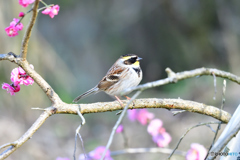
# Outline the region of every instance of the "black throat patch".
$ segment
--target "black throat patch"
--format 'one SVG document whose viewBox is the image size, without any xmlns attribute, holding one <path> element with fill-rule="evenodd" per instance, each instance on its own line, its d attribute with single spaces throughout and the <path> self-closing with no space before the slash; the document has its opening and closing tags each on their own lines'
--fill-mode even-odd
<svg viewBox="0 0 240 160">
<path fill-rule="evenodd" d="M 138 77 L 140 77 L 140 73 L 141 69 L 139 68 L 133 68 L 136 72 L 138 75 Z"/>
</svg>

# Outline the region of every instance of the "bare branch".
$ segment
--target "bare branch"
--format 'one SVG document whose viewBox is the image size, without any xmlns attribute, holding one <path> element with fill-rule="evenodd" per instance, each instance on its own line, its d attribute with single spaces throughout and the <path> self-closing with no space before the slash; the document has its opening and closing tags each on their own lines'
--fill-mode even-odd
<svg viewBox="0 0 240 160">
<path fill-rule="evenodd" d="M 86 154 L 84 146 L 83 140 L 80 134 L 80 130 L 81 128 L 85 123 L 86 122 L 84 117 L 83 116 L 80 111 L 81 110 L 81 106 L 79 104 L 79 110 L 77 110 L 77 114 L 78 114 L 82 121 L 78 128 L 76 129 L 75 136 L 75 140 L 74 153 L 73 154 L 74 160 L 76 160 L 76 155 L 75 157 L 76 149 L 77 142 L 77 138 L 78 136 L 81 141 L 82 147 L 84 154 L 84 155 L 86 159 Z"/>
<path fill-rule="evenodd" d="M 17 143 L 15 142 L 10 142 L 12 143 L 7 143 L 1 146 L 0 145 L 0 150 L 7 147 L 12 146 L 16 146 Z"/>
<path fill-rule="evenodd" d="M 219 123 L 214 136 L 211 146 L 210 146 L 206 156 L 205 159 L 206 160 L 207 156 L 208 158 L 209 152 L 214 144 L 217 136 L 218 132 L 220 129 L 222 123 Z M 226 85 L 226 81 L 224 78 L 223 85 L 222 102 L 221 109 L 222 111 L 225 103 L 225 99 Z"/>
<path fill-rule="evenodd" d="M 178 81 L 194 77 L 205 75 L 210 75 L 214 74 L 215 76 L 225 78 L 232 81 L 237 83 L 240 84 L 240 77 L 237 76 L 231 73 L 223 71 L 217 69 L 205 68 L 201 68 L 188 71 L 181 72 L 175 73 L 168 68 L 166 69 L 169 77 L 164 79 L 159 80 L 147 83 L 134 87 L 126 89 L 122 94 L 123 95 L 135 90 L 143 90 L 151 88 L 168 84 L 172 83 L 176 83 Z"/>
<path fill-rule="evenodd" d="M 174 153 L 178 147 L 182 140 L 187 134 L 188 132 L 194 128 L 205 125 L 210 124 L 218 124 L 222 122 L 208 122 L 206 123 L 201 123 L 187 129 L 187 130 L 182 136 L 176 146 L 173 150 L 171 154 L 169 155 L 168 159 L 170 160 L 171 157 Z"/>
<path fill-rule="evenodd" d="M 8 60 L 12 62 L 17 63 L 18 57 L 17 55 L 11 52 L 10 52 L 6 54 L 0 54 L 0 61 L 4 60 Z"/>
<path fill-rule="evenodd" d="M 168 148 L 127 148 L 127 149 L 116 151 L 111 151 L 111 156 L 114 156 L 124 154 L 129 154 L 144 153 L 159 153 L 168 154 L 172 153 L 173 150 Z M 186 154 L 186 152 L 176 150 L 175 153 L 179 155 L 185 156 Z"/>
<path fill-rule="evenodd" d="M 214 73 L 212 73 L 214 81 L 214 95 L 213 99 L 216 100 L 217 88 L 217 82 L 216 77 Z"/>
<path fill-rule="evenodd" d="M 172 111 L 174 117 L 175 116 L 178 114 L 186 112 L 186 110 L 182 110 L 178 111 Z"/>
<path fill-rule="evenodd" d="M 239 105 L 233 115 L 231 119 L 221 134 L 218 139 L 215 143 L 211 149 L 209 153 L 218 153 L 222 151 L 224 147 L 228 144 L 231 139 L 237 135 L 240 129 L 240 120 L 239 116 L 240 112 L 240 105 Z M 217 155 L 215 154 L 209 154 L 207 158 L 207 160 L 211 160 L 216 158 Z"/>
<path fill-rule="evenodd" d="M 11 146 L 5 150 L 5 151 L 0 154 L 0 160 L 7 158 L 10 154 L 11 154 L 17 149 L 22 146 L 25 142 L 33 136 L 33 135 L 41 126 L 46 120 L 49 117 L 53 114 L 54 114 L 55 108 L 53 107 L 49 107 L 48 110 L 44 111 L 34 123 L 28 130 L 25 134 L 21 136 L 18 140 L 12 143 L 9 143 L 5 145 L 3 145 L 3 148 L 5 148 L 5 146 Z"/>
<path fill-rule="evenodd" d="M 83 125 L 83 121 L 78 127 L 75 132 L 75 140 L 74 151 L 73 156 L 74 160 L 76 160 L 76 154 L 77 142 L 77 138 L 78 136 L 81 142 L 82 147 L 85 158 L 87 157 L 87 155 L 85 149 L 83 140 L 80 133 L 80 130 Z"/>
<path fill-rule="evenodd" d="M 28 26 L 23 39 L 22 44 L 21 52 L 20 57 L 23 57 L 21 58 L 26 59 L 27 55 L 28 45 L 31 34 L 31 32 L 35 23 L 38 12 L 37 13 L 39 2 L 39 0 L 36 0 L 34 3 L 32 10 L 32 12 L 33 12 Z"/>
<path fill-rule="evenodd" d="M 178 99 L 164 99 L 150 98 L 148 99 L 135 99 L 134 102 L 134 107 L 131 103 L 129 106 L 129 109 L 133 109 L 152 108 L 156 108 L 175 109 L 179 109 L 202 114 L 210 116 L 219 120 L 225 123 L 226 123 L 230 120 L 231 116 L 228 112 L 224 111 L 222 111 L 222 115 L 220 117 L 220 114 L 221 110 L 215 107 L 196 102 L 186 100 Z M 81 104 L 81 114 L 94 113 L 112 111 L 121 110 L 124 108 L 116 101 L 112 102 L 102 102 L 87 104 Z M 59 114 L 77 114 L 78 106 L 80 104 L 65 104 L 64 106 L 60 107 L 57 108 L 56 113 Z M 125 106 L 128 101 L 129 100 L 127 100 L 122 100 Z"/>
<path fill-rule="evenodd" d="M 133 101 L 135 99 L 141 94 L 141 91 L 139 91 L 135 93 L 127 104 L 124 108 L 116 123 L 113 128 L 107 144 L 105 149 L 101 157 L 101 160 L 103 160 L 107 152 L 107 151 L 109 148 L 112 142 L 114 135 L 116 131 L 116 130 L 122 121 L 123 117 L 124 119 L 125 114 L 127 111 L 129 107 L 129 106 Z"/>
</svg>

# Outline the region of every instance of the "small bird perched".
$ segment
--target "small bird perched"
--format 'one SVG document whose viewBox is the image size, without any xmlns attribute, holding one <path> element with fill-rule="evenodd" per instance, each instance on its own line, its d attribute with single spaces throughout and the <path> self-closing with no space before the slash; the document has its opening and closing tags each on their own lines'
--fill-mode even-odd
<svg viewBox="0 0 240 160">
<path fill-rule="evenodd" d="M 93 88 L 84 93 L 73 100 L 73 102 L 76 102 L 83 98 L 84 98 L 90 95 L 95 94 L 101 91 L 103 91 L 109 95 L 114 96 L 118 100 L 121 105 L 123 105 L 122 101 L 116 96 L 119 96 L 123 90 L 128 89 L 126 88 L 134 87 L 138 85 L 142 79 L 142 71 L 140 67 L 140 62 L 139 62 L 142 58 L 138 57 L 137 55 L 131 54 L 125 54 L 127 55 L 122 55 L 113 65 L 108 71 L 107 73 L 97 85 Z M 127 99 L 131 99 L 129 97 L 125 96 Z"/>
</svg>

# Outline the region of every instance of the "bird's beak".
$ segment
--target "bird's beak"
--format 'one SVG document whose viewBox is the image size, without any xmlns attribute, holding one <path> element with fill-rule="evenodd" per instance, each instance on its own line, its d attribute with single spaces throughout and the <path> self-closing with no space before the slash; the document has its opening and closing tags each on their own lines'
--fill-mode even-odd
<svg viewBox="0 0 240 160">
<path fill-rule="evenodd" d="M 143 59 L 140 57 L 137 58 L 138 61 Z"/>
</svg>

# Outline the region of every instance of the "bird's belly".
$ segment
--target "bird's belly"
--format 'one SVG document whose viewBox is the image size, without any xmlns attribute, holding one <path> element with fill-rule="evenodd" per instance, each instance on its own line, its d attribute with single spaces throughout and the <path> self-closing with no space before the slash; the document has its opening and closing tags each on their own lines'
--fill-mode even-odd
<svg viewBox="0 0 240 160">
<path fill-rule="evenodd" d="M 140 82 L 141 80 L 142 79 L 138 77 L 137 79 L 133 79 L 131 78 L 120 81 L 115 84 L 105 91 L 108 94 L 114 96 L 116 95 L 117 96 L 121 94 L 124 90 L 128 88 L 137 86 Z"/>
</svg>

